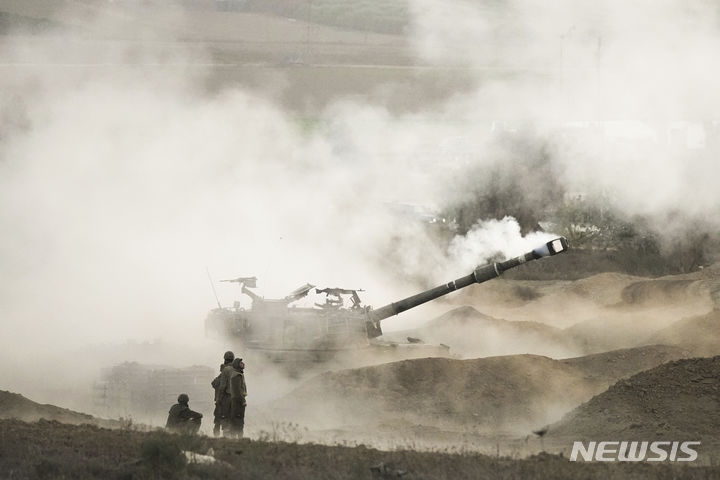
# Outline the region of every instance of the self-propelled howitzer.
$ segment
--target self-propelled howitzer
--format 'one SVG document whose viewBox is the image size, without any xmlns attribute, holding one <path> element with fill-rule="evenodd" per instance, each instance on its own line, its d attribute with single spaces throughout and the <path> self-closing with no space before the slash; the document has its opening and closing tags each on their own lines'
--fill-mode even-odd
<svg viewBox="0 0 720 480">
<path fill-rule="evenodd" d="M 228 280 L 241 284 L 242 292 L 252 298 L 252 308 L 242 309 L 237 301 L 234 308 L 218 308 L 211 311 L 206 320 L 207 332 L 224 334 L 241 342 L 244 348 L 280 352 L 302 351 L 321 352 L 355 349 L 370 346 L 374 339 L 382 335 L 381 321 L 467 286 L 491 280 L 506 271 L 527 262 L 564 252 L 569 248 L 565 237 L 559 237 L 523 255 L 501 262 L 497 262 L 478 267 L 468 275 L 376 309 L 361 304 L 357 290 L 337 288 L 315 289 L 316 294 L 326 294 L 326 302 L 312 307 L 296 307 L 291 304 L 307 296 L 315 286 L 307 284 L 297 289 L 283 299 L 265 299 L 248 289 L 255 286 L 255 277 L 244 277 Z M 343 295 L 350 295 L 353 303 L 350 307 L 345 308 Z"/>
</svg>

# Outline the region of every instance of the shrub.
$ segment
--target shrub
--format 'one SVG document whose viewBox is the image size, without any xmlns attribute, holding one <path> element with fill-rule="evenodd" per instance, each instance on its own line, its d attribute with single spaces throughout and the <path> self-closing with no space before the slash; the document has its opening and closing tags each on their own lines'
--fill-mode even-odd
<svg viewBox="0 0 720 480">
<path fill-rule="evenodd" d="M 157 476 L 169 476 L 184 469 L 187 463 L 187 459 L 178 444 L 178 439 L 171 435 L 164 432 L 157 432 L 147 436 L 142 442 L 140 446 L 140 454 L 143 464 Z"/>
</svg>

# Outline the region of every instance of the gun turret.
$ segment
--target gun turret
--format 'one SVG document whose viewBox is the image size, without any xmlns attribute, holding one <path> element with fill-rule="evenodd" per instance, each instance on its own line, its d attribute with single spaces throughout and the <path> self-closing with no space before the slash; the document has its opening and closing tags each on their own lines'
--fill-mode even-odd
<svg viewBox="0 0 720 480">
<path fill-rule="evenodd" d="M 326 304 L 315 304 L 323 308 L 334 307 L 339 308 L 343 306 L 343 300 L 341 295 L 350 295 L 352 303 L 351 309 L 355 310 L 362 309 L 362 303 L 358 293 L 365 290 L 360 289 L 358 290 L 354 289 L 332 288 L 327 288 L 323 289 L 316 289 L 317 294 L 326 294 Z"/>
<path fill-rule="evenodd" d="M 244 286 L 251 288 L 256 288 L 257 281 L 257 277 L 253 276 L 254 277 L 240 277 L 233 279 L 229 279 L 219 280 L 222 282 L 227 282 L 238 283 Z"/>
<path fill-rule="evenodd" d="M 457 290 L 476 283 L 482 283 L 497 277 L 505 271 L 527 262 L 567 251 L 568 247 L 567 240 L 563 237 L 559 237 L 523 255 L 504 261 L 477 267 L 471 274 L 447 283 L 368 312 L 368 320 L 367 325 L 368 335 L 371 339 L 383 334 L 379 323 L 383 320 Z"/>
<path fill-rule="evenodd" d="M 253 302 L 262 302 L 263 298 L 255 293 L 248 289 L 246 285 L 242 284 L 241 287 L 241 292 L 251 298 Z"/>
</svg>

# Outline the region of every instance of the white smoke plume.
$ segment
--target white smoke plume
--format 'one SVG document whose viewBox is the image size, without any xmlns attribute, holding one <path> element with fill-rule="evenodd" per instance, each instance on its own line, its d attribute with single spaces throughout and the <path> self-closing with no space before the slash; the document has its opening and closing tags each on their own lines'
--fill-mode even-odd
<svg viewBox="0 0 720 480">
<path fill-rule="evenodd" d="M 500 220 L 479 221 L 465 236 L 457 236 L 452 239 L 448 249 L 449 258 L 453 259 L 459 267 L 471 265 L 478 265 L 486 263 L 494 257 L 504 259 L 511 258 L 528 252 L 558 236 L 544 232 L 534 232 L 525 236 L 521 234 L 520 227 L 516 220 L 511 217 L 505 217 Z"/>
<path fill-rule="evenodd" d="M 203 74 L 191 71 L 191 64 L 204 61 L 202 54 L 192 51 L 181 57 L 182 66 L 167 63 L 179 54 L 158 43 L 129 44 L 109 42 L 99 47 L 71 34 L 28 37 L 28 42 L 11 43 L 2 51 L 12 75 L 2 76 L 4 124 L 0 183 L 3 269 L 5 273 L 2 295 L 6 355 L 13 356 L 50 346 L 158 338 L 173 341 L 195 341 L 203 335 L 203 317 L 214 302 L 204 267 L 218 279 L 252 274 L 260 277 L 261 294 L 280 298 L 303 282 L 366 288 L 377 303 L 390 301 L 391 281 L 375 261 L 393 237 L 404 239 L 410 230 L 416 240 L 423 233 L 417 225 L 394 225 L 395 218 L 387 213 L 385 203 L 432 196 L 432 178 L 421 174 L 406 182 L 404 158 L 388 162 L 382 155 L 394 149 L 404 152 L 418 144 L 411 120 L 396 119 L 381 106 L 334 105 L 326 128 L 305 134 L 292 114 L 273 101 L 233 87 L 210 93 L 203 88 Z M 73 44 L 72 56 L 93 61 L 89 64 L 64 65 L 59 45 Z M 234 285 L 219 285 L 220 301 L 226 306 L 239 296 Z M 98 24 L 113 23 L 113 19 L 99 18 Z"/>
</svg>

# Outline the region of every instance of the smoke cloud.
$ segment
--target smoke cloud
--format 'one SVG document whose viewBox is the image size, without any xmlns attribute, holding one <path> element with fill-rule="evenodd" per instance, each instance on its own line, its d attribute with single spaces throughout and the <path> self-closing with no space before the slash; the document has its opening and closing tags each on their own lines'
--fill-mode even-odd
<svg viewBox="0 0 720 480">
<path fill-rule="evenodd" d="M 465 92 L 449 92 L 443 102 L 398 113 L 382 102 L 395 86 L 360 100 L 337 99 L 317 114 L 319 125 L 309 128 L 271 95 L 261 95 L 239 84 L 210 89 L 214 57 L 200 45 L 176 43 L 171 30 L 152 34 L 146 24 L 133 38 L 127 18 L 85 10 L 79 21 L 83 33 L 16 34 L 0 47 L 3 73 L 0 80 L 0 264 L 4 273 L 0 296 L 4 335 L 0 346 L 14 366 L 45 348 L 140 338 L 196 343 L 203 334 L 202 318 L 215 301 L 204 270 L 206 266 L 216 279 L 258 275 L 261 294 L 279 298 L 304 282 L 366 289 L 366 302 L 379 306 L 417 291 L 411 280 L 426 286 L 456 278 L 496 253 L 516 256 L 548 238 L 544 233 L 522 236 L 514 219 L 481 220 L 467 235 L 453 239 L 448 250 L 422 223 L 400 219 L 387 205 L 422 205 L 438 211 L 468 199 L 456 182 L 499 162 L 512 173 L 519 161 L 497 143 L 499 134 L 522 137 L 527 128 L 552 147 L 552 161 L 567 192 L 605 192 L 628 212 L 653 215 L 660 221 L 669 209 L 691 215 L 717 211 L 718 92 L 712 79 L 718 71 L 718 9 L 712 2 L 642 1 L 581 2 L 561 0 L 545 4 L 523 0 L 488 2 L 418 0 L 411 2 L 410 45 L 420 64 L 472 72 L 476 86 Z M 219 284 L 219 301 L 226 306 L 239 296 L 233 285 Z M 172 9 L 170 25 L 189 22 L 190 13 Z"/>
<path fill-rule="evenodd" d="M 423 0 L 410 3 L 416 18 L 412 31 L 414 45 L 422 58 L 435 64 L 453 64 L 477 70 L 478 89 L 448 106 L 470 118 L 504 120 L 515 128 L 524 122 L 534 124 L 555 147 L 553 162 L 562 166 L 563 182 L 569 192 L 606 192 L 628 212 L 664 218 L 669 209 L 692 215 L 718 209 L 718 197 L 712 184 L 719 172 L 717 162 L 711 160 L 718 147 L 718 91 L 711 85 L 720 65 L 713 52 L 719 47 L 718 8 L 713 2 L 641 1 L 578 2 L 558 0 L 548 4 L 522 0 L 507 2 L 443 2 Z"/>
</svg>

